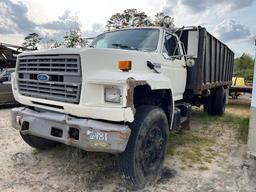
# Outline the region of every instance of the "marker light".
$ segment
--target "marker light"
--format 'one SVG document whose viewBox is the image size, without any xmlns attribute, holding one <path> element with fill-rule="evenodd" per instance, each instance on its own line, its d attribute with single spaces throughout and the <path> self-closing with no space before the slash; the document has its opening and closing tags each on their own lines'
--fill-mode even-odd
<svg viewBox="0 0 256 192">
<path fill-rule="evenodd" d="M 131 71 L 132 63 L 133 62 L 126 60 L 122 61 L 119 61 L 118 64 L 118 68 L 123 71 L 128 72 L 130 69 Z"/>
</svg>

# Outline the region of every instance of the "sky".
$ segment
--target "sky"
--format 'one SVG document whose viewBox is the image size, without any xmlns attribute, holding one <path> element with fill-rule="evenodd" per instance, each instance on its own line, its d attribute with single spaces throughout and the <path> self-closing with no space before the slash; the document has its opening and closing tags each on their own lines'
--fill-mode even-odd
<svg viewBox="0 0 256 192">
<path fill-rule="evenodd" d="M 240 56 L 243 52 L 248 53 L 254 57 L 255 53 L 256 23 L 256 0 L 125 0 L 33 0 L 0 0 L 0 42 L 21 45 L 26 35 L 32 32 L 35 32 L 41 35 L 44 43 L 52 39 L 60 41 L 67 31 L 73 28 L 81 27 L 83 37 L 93 37 L 103 32 L 107 21 L 113 14 L 122 12 L 126 9 L 135 8 L 140 11 L 144 12 L 153 19 L 156 12 L 162 12 L 174 18 L 174 23 L 176 27 L 187 26 L 196 26 L 200 25 L 204 27 L 211 33 L 225 43 L 235 52 L 236 56 Z"/>
</svg>

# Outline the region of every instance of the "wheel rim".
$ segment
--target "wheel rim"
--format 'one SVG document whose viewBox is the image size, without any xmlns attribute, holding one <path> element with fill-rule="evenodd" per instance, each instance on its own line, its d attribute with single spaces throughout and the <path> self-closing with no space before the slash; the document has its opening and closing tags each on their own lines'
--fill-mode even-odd
<svg viewBox="0 0 256 192">
<path fill-rule="evenodd" d="M 150 128 L 150 129 L 143 140 L 142 144 L 139 151 L 139 158 L 142 169 L 143 172 L 145 176 L 148 176 L 154 173 L 155 170 L 158 169 L 161 164 L 163 160 L 165 148 L 166 136 L 162 130 L 159 126 L 154 126 Z"/>
</svg>

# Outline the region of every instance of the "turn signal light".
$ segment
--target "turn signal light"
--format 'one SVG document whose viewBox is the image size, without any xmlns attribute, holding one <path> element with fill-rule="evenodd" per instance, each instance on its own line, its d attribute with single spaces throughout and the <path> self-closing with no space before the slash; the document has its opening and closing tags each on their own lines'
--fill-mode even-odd
<svg viewBox="0 0 256 192">
<path fill-rule="evenodd" d="M 128 72 L 130 69 L 131 71 L 132 63 L 133 62 L 126 60 L 124 61 L 119 61 L 118 64 L 118 68 L 123 71 Z"/>
</svg>

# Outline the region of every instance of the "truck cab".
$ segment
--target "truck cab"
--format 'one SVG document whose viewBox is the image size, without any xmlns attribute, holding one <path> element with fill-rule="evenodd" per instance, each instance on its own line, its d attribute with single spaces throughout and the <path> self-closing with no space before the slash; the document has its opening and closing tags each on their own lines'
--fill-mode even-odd
<svg viewBox="0 0 256 192">
<path fill-rule="evenodd" d="M 13 79 L 13 91 L 16 99 L 26 105 L 74 115 L 80 117 L 85 117 L 100 120 L 100 119 L 118 122 L 132 122 L 134 119 L 134 104 L 128 96 L 131 91 L 129 83 L 142 84 L 138 87 L 147 87 L 151 90 L 167 90 L 172 98 L 172 102 L 182 99 L 186 84 L 186 63 L 180 40 L 175 33 L 171 33 L 161 28 L 155 28 L 135 28 L 113 31 L 105 33 L 97 37 L 92 43 L 91 48 L 73 49 L 55 49 L 29 52 L 25 52 L 19 55 L 17 63 L 17 72 Z M 131 67 L 128 71 L 119 69 L 119 65 L 122 61 L 131 63 Z M 112 102 L 110 97 L 120 97 L 116 98 Z"/>
<path fill-rule="evenodd" d="M 127 50 L 135 50 L 145 53 L 149 56 L 147 61 L 145 57 L 145 61 L 140 65 L 142 65 L 148 61 L 153 64 L 156 71 L 143 70 L 143 72 L 153 73 L 154 75 L 155 72 L 163 76 L 168 79 L 169 83 L 169 89 L 172 85 L 172 90 L 174 94 L 176 100 L 181 99 L 185 89 L 186 81 L 186 68 L 185 55 L 182 48 L 182 45 L 178 37 L 175 32 L 168 31 L 163 28 L 150 28 L 137 28 L 123 29 L 103 34 L 95 39 L 92 43 L 91 47 L 100 48 L 117 48 Z M 131 69 L 130 72 L 135 74 L 142 73 L 135 70 Z M 143 66 L 137 66 L 140 67 L 148 67 L 145 65 Z M 174 85 L 170 82 L 175 82 Z"/>
<path fill-rule="evenodd" d="M 184 98 L 188 82 L 187 78 L 188 72 L 188 67 L 193 67 L 194 63 L 185 53 L 186 48 L 178 35 L 177 30 L 166 27 L 148 27 L 123 29 L 107 32 L 96 37 L 89 48 L 40 50 L 31 52 L 24 52 L 18 56 L 16 71 L 12 78 L 12 87 L 15 99 L 26 107 L 12 109 L 12 126 L 19 130 L 24 141 L 34 148 L 43 149 L 49 149 L 61 143 L 74 146 L 89 151 L 107 152 L 117 154 L 119 169 L 125 179 L 133 189 L 141 189 L 160 173 L 164 158 L 168 139 L 168 135 L 171 130 L 180 128 L 180 124 L 189 121 L 192 103 L 202 101 L 202 92 L 196 92 L 188 97 Z M 224 97 L 222 88 L 217 94 Z M 221 98 L 220 104 L 223 105 L 223 98 Z"/>
</svg>

